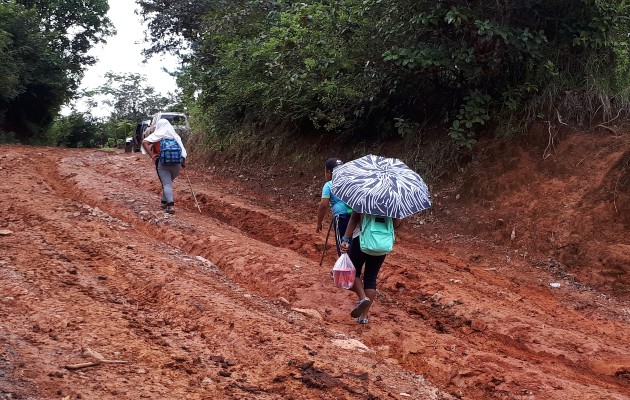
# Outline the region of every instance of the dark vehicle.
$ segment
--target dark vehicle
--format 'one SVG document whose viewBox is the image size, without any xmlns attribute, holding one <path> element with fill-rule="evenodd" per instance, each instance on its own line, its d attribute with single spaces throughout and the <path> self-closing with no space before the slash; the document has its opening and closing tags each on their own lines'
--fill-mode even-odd
<svg viewBox="0 0 630 400">
<path fill-rule="evenodd" d="M 132 148 L 134 152 L 141 152 L 141 147 L 142 141 L 144 137 L 143 135 L 145 130 L 150 126 L 151 120 L 145 120 L 137 123 L 134 135 L 133 140 Z"/>
</svg>

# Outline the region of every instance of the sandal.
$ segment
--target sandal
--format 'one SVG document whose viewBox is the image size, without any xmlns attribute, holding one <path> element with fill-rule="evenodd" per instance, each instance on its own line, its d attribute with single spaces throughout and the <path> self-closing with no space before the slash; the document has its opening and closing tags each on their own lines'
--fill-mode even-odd
<svg viewBox="0 0 630 400">
<path fill-rule="evenodd" d="M 369 316 L 368 316 L 365 318 L 358 317 L 357 320 L 357 322 L 360 324 L 368 324 L 369 322 Z"/>
<path fill-rule="evenodd" d="M 356 302 L 350 313 L 351 317 L 356 318 L 360 317 L 370 305 L 370 300 L 368 297 L 364 297 L 364 298 Z"/>
<path fill-rule="evenodd" d="M 171 209 L 172 208 L 167 208 L 165 211 L 166 213 L 171 214 L 175 214 L 175 210 Z"/>
</svg>

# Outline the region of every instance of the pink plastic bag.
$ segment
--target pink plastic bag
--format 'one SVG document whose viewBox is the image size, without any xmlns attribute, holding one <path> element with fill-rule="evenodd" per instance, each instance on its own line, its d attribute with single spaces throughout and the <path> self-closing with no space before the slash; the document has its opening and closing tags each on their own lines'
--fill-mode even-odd
<svg viewBox="0 0 630 400">
<path fill-rule="evenodd" d="M 332 274 L 335 285 L 340 288 L 349 289 L 354 285 L 355 275 L 356 271 L 350 258 L 345 252 L 338 258 L 332 270 Z"/>
</svg>

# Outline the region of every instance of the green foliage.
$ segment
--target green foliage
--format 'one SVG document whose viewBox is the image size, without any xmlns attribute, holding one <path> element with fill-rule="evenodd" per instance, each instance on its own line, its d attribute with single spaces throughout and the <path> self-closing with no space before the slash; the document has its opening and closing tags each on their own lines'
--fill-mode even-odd
<svg viewBox="0 0 630 400">
<path fill-rule="evenodd" d="M 173 104 L 174 100 L 165 97 L 158 94 L 153 86 L 147 84 L 147 80 L 145 76 L 136 73 L 124 74 L 118 74 L 111 72 L 105 73 L 106 83 L 93 90 L 84 93 L 82 100 L 95 105 L 100 102 L 110 107 L 111 112 L 108 118 L 117 121 L 132 121 L 135 127 L 135 121 L 143 120 L 157 112 L 166 108 L 169 104 Z"/>
<path fill-rule="evenodd" d="M 459 111 L 452 120 L 452 125 L 449 131 L 449 135 L 457 145 L 471 149 L 476 142 L 473 132 L 474 127 L 481 125 L 482 127 L 490 118 L 488 108 L 489 101 L 491 100 L 490 96 L 482 94 L 478 91 L 474 91 L 468 96 L 464 98 L 465 103 L 461 104 Z"/>
<path fill-rule="evenodd" d="M 243 1 L 234 1 L 226 2 L 222 1 L 194 0 L 177 1 L 167 0 L 137 0 L 143 20 L 148 23 L 149 30 L 151 34 L 151 46 L 144 52 L 148 55 L 164 52 L 178 54 L 187 49 L 187 45 L 195 40 L 200 32 L 204 30 L 203 17 L 212 9 L 222 8 L 225 3 L 239 3 Z"/>
<path fill-rule="evenodd" d="M 208 14 L 207 24 L 224 29 L 205 34 L 202 44 L 213 54 L 210 64 L 194 64 L 183 72 L 189 75 L 188 82 L 203 81 L 196 86 L 204 88 L 199 99 L 215 117 L 215 122 L 220 129 L 229 130 L 243 122 L 253 120 L 264 123 L 271 123 L 278 120 L 308 121 L 317 128 L 322 127 L 329 130 L 348 126 L 354 112 L 362 112 L 356 109 L 370 87 L 360 73 L 364 63 L 359 53 L 355 53 L 351 45 L 352 37 L 344 34 L 345 24 L 336 5 L 298 3 L 293 5 L 276 3 L 273 8 L 262 2 L 252 2 L 244 10 L 237 7 L 228 14 Z"/>
<path fill-rule="evenodd" d="M 360 142 L 368 136 L 416 137 L 426 123 L 439 124 L 457 146 L 471 149 L 480 133 L 497 125 L 505 133 L 513 134 L 534 120 L 559 114 L 568 119 L 591 113 L 593 118 L 605 118 L 630 103 L 630 54 L 628 41 L 630 5 L 621 0 L 519 0 L 511 2 L 481 1 L 376 0 L 310 1 L 299 2 L 254 0 L 223 1 L 185 0 L 140 1 L 153 44 L 149 52 L 164 50 L 175 44 L 190 51 L 184 57 L 185 66 L 178 78 L 186 104 L 213 137 L 240 135 L 246 130 L 289 123 L 304 131 L 336 132 Z M 187 9 L 197 12 L 200 18 L 190 18 Z"/>
<path fill-rule="evenodd" d="M 0 131 L 0 144 L 13 144 L 16 142 L 16 138 L 14 133 L 12 132 L 6 132 Z"/>
<path fill-rule="evenodd" d="M 5 60 L 0 65 L 0 74 L 3 78 L 0 82 L 0 104 L 7 103 L 19 95 L 21 88 L 19 74 L 19 68 L 22 60 L 17 59 L 13 54 L 12 46 L 13 42 L 11 33 L 4 30 L 0 30 L 0 59 Z M 0 14 L 0 17 L 5 18 L 9 18 L 9 16 L 5 9 L 4 12 Z M 0 114 L 0 122 L 2 116 Z"/>
<path fill-rule="evenodd" d="M 106 0 L 72 0 L 68 1 L 54 0 L 37 0 L 23 1 L 11 0 L 0 2 L 0 104 L 0 130 L 14 132 L 17 140 L 23 142 L 29 142 L 42 139 L 62 106 L 72 95 L 77 86 L 82 74 L 83 68 L 94 61 L 87 53 L 92 45 L 101 41 L 104 35 L 109 34 L 109 20 L 105 17 L 108 7 Z"/>
<path fill-rule="evenodd" d="M 99 123 L 91 119 L 90 115 L 86 115 L 76 112 L 74 112 L 67 116 L 58 117 L 55 121 L 48 136 L 51 142 L 50 145 L 69 147 L 97 147 L 99 144 Z"/>
<path fill-rule="evenodd" d="M 112 137 L 107 137 L 107 140 L 105 145 L 104 146 L 104 147 L 109 148 L 116 148 L 117 146 L 117 139 Z"/>
<path fill-rule="evenodd" d="M 109 8 L 108 0 L 16 0 L 16 2 L 37 13 L 42 30 L 48 41 L 48 49 L 62 58 L 64 69 L 70 79 L 70 89 L 73 93 L 77 89 L 86 67 L 92 65 L 96 62 L 95 58 L 87 53 L 94 45 L 104 42 L 106 37 L 114 33 L 110 20 L 106 15 Z"/>
<path fill-rule="evenodd" d="M 71 104 L 72 113 L 66 117 L 58 117 L 49 134 L 51 144 L 72 147 L 122 147 L 126 138 L 134 135 L 136 125 L 139 121 L 147 119 L 158 111 L 167 109 L 173 111 L 184 111 L 182 102 L 172 93 L 168 98 L 158 94 L 152 86 L 147 84 L 147 80 L 145 76 L 138 74 L 117 74 L 108 71 L 105 75 L 106 83 L 96 89 L 84 92 L 82 98 L 76 99 L 88 104 L 88 110 L 106 105 L 111 109 L 111 113 L 101 120 L 94 117 L 90 112 L 82 113 L 76 111 L 77 104 Z"/>
<path fill-rule="evenodd" d="M 420 124 L 415 122 L 410 121 L 403 118 L 395 118 L 395 127 L 399 136 L 403 137 L 407 137 L 411 135 L 418 134 L 420 131 Z"/>
<path fill-rule="evenodd" d="M 74 147 L 84 148 L 89 147 L 123 147 L 126 138 L 132 136 L 135 130 L 136 121 L 124 120 L 117 120 L 111 117 L 104 120 L 95 119 L 91 114 L 74 111 L 67 116 L 58 116 L 50 130 L 47 140 L 41 143 L 55 146 Z"/>
<path fill-rule="evenodd" d="M 52 119 L 51 107 L 58 107 L 62 98 L 66 95 L 65 90 L 55 90 L 67 83 L 65 75 L 59 68 L 61 61 L 58 54 L 51 52 L 47 47 L 47 38 L 40 30 L 36 13 L 17 4 L 11 3 L 0 3 L 0 51 L 2 56 L 0 60 L 0 71 L 3 76 L 0 93 L 0 129 L 17 132 L 17 139 L 27 138 L 34 135 Z"/>
</svg>

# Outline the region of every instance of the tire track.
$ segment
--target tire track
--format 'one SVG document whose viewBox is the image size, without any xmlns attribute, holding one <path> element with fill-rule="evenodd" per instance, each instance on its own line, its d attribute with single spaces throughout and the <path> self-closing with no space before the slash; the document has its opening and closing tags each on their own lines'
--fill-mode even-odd
<svg viewBox="0 0 630 400">
<path fill-rule="evenodd" d="M 413 230 L 404 235 L 404 241 L 388 259 L 374 316 L 377 323 L 363 328 L 348 324 L 346 311 L 348 296 L 332 289 L 325 272 L 314 267 L 319 249 L 308 245 L 316 240 L 297 220 L 279 218 L 266 211 L 225 193 L 202 189 L 198 192 L 205 197 L 203 222 L 198 216 L 191 201 L 178 191 L 189 213 L 178 213 L 177 218 L 166 218 L 146 206 L 155 202 L 156 191 L 150 191 L 150 184 L 137 184 L 131 189 L 123 171 L 127 159 L 119 155 L 98 157 L 61 160 L 59 172 L 48 173 L 46 181 L 52 187 L 65 192 L 65 196 L 104 210 L 129 225 L 144 236 L 168 243 L 191 255 L 202 256 L 217 265 L 221 273 L 247 291 L 267 299 L 287 298 L 292 305 L 317 309 L 324 317 L 321 325 L 333 332 L 345 331 L 358 337 L 376 351 L 380 360 L 400 365 L 414 374 L 424 374 L 449 393 L 476 398 L 515 398 L 534 394 L 562 399 L 570 399 L 594 386 L 611 398 L 623 398 L 629 394 L 627 382 L 613 377 L 615 371 L 591 361 L 613 356 L 623 366 L 624 337 L 601 333 L 627 329 L 627 320 L 609 320 L 594 324 L 590 314 L 570 310 L 572 297 L 560 298 L 531 278 L 515 283 L 528 270 L 525 261 L 505 269 L 508 275 L 500 278 L 447 254 L 447 250 L 413 238 Z M 108 188 L 99 187 L 101 170 L 107 161 L 117 166 L 107 177 Z M 158 303 L 168 304 L 170 296 L 158 294 Z M 570 346 L 572 342 L 582 343 L 582 354 Z M 67 167 L 83 168 L 77 176 Z M 584 300 L 594 297 L 593 293 L 580 293 Z M 438 301 L 428 300 L 437 293 L 443 297 Z M 238 223 L 241 213 L 246 222 Z M 288 228 L 290 240 L 284 240 Z"/>
</svg>

